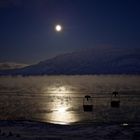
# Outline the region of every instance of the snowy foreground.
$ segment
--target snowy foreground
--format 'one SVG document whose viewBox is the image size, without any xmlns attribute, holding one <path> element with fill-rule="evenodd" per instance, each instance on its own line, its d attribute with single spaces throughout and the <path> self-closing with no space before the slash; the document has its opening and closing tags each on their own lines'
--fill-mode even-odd
<svg viewBox="0 0 140 140">
<path fill-rule="evenodd" d="M 108 124 L 102 123 L 104 124 L 99 123 L 85 124 L 65 125 L 60 125 L 44 123 L 31 121 L 0 121 L 0 140 L 105 140 L 132 140 L 140 140 L 140 123 L 136 124 Z"/>
</svg>

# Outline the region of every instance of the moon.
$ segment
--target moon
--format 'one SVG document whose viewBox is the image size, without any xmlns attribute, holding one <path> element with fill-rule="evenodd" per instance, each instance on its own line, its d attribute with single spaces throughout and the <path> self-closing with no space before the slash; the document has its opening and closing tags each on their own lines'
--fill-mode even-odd
<svg viewBox="0 0 140 140">
<path fill-rule="evenodd" d="M 60 25 L 56 25 L 55 28 L 56 31 L 58 32 L 62 31 L 62 26 Z"/>
</svg>

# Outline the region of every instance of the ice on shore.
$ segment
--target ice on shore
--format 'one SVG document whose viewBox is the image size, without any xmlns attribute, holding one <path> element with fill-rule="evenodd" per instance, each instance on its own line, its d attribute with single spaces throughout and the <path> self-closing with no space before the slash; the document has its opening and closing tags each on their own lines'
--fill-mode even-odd
<svg viewBox="0 0 140 140">
<path fill-rule="evenodd" d="M 126 123 L 118 124 L 97 123 L 83 124 L 65 125 L 61 125 L 45 123 L 40 122 L 28 121 L 0 121 L 0 140 L 93 140 L 91 139 L 98 140 L 108 140 L 112 139 L 117 140 L 138 140 L 140 137 L 140 124 L 133 123 L 133 124 Z"/>
</svg>

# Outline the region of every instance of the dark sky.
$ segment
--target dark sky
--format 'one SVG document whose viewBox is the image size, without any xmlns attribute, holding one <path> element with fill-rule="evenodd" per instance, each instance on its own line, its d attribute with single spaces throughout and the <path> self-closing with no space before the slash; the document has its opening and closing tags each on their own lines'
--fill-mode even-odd
<svg viewBox="0 0 140 140">
<path fill-rule="evenodd" d="M 17 62 L 24 63 L 35 63 L 48 58 L 65 52 L 69 52 L 83 48 L 89 47 L 93 47 L 103 45 L 110 45 L 116 47 L 129 47 L 140 46 L 140 4 L 139 0 L 0 0 L 0 62 L 7 61 Z M 61 24 L 63 27 L 63 31 L 58 33 L 54 29 L 55 24 Z"/>
</svg>

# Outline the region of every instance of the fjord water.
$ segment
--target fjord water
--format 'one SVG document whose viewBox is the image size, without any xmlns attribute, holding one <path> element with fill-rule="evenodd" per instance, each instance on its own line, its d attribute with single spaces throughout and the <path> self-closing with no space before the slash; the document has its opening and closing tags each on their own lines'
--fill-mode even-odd
<svg viewBox="0 0 140 140">
<path fill-rule="evenodd" d="M 34 76 L 24 77 L 20 76 L 14 77 L 0 77 L 0 119 L 5 120 L 9 119 L 16 120 L 35 120 L 54 123 L 63 124 L 79 123 L 94 122 L 138 122 L 140 119 L 140 76 L 126 75 L 96 75 L 90 76 Z M 86 95 L 90 95 L 93 100 L 93 112 L 83 112 L 83 97 Z M 118 91 L 120 95 L 120 108 L 113 108 L 110 106 L 111 98 L 111 93 L 114 91 Z"/>
</svg>

